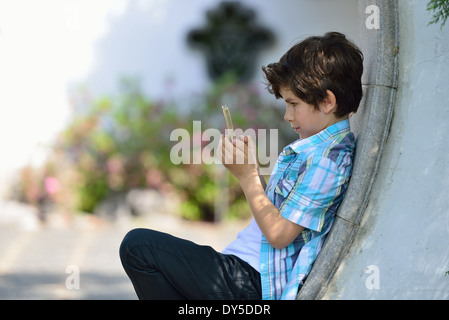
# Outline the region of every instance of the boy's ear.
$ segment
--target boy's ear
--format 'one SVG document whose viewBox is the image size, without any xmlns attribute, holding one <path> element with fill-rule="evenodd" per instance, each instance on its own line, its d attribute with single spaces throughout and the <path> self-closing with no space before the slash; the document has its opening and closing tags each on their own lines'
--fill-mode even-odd
<svg viewBox="0 0 449 320">
<path fill-rule="evenodd" d="M 337 108 L 337 105 L 336 98 L 332 91 L 328 90 L 326 91 L 327 95 L 323 102 L 320 105 L 322 111 L 326 114 L 330 114 L 335 112 Z"/>
</svg>

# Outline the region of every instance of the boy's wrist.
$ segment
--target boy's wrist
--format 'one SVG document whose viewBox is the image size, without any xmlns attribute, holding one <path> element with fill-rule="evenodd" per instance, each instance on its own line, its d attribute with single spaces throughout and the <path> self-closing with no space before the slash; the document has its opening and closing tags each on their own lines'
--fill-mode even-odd
<svg viewBox="0 0 449 320">
<path fill-rule="evenodd" d="M 257 171 L 254 171 L 256 172 L 246 175 L 240 179 L 240 184 L 243 190 L 244 190 L 247 188 L 255 185 L 258 184 L 262 185 L 259 175 Z"/>
</svg>

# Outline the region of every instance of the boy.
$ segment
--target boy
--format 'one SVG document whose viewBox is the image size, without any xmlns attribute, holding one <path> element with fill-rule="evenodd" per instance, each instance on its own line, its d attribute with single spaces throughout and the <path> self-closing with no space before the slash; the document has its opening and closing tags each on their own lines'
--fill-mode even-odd
<svg viewBox="0 0 449 320">
<path fill-rule="evenodd" d="M 331 226 L 338 207 L 342 200 L 351 174 L 354 149 L 354 137 L 349 128 L 349 113 L 356 112 L 362 96 L 361 76 L 363 71 L 363 56 L 359 49 L 338 32 L 332 32 L 320 37 L 310 37 L 290 49 L 278 62 L 263 68 L 268 84 L 268 91 L 286 102 L 286 112 L 284 118 L 299 135 L 300 139 L 285 147 L 278 159 L 265 191 L 259 176 L 254 145 L 248 137 L 240 137 L 232 141 L 222 135 L 218 149 L 218 156 L 226 168 L 238 179 L 247 199 L 253 215 L 251 223 L 220 253 L 207 246 L 199 246 L 189 241 L 151 230 L 137 229 L 127 234 L 120 248 L 122 263 L 140 299 L 293 299 L 304 282 Z M 243 163 L 234 161 L 242 158 L 246 159 Z"/>
</svg>

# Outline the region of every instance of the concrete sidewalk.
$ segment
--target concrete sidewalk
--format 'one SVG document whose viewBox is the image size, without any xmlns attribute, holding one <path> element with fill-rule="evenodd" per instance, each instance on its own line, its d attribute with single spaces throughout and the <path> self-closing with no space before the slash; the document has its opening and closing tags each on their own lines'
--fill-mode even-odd
<svg viewBox="0 0 449 320">
<path fill-rule="evenodd" d="M 191 240 L 197 243 L 209 245 L 218 250 L 223 249 L 247 223 L 222 224 L 216 225 L 196 222 L 188 222 L 167 214 L 155 214 L 147 217 L 122 219 L 113 223 L 89 215 L 75 216 L 51 215 L 45 225 L 36 224 L 32 227 L 26 227 L 17 221 L 0 221 L 0 299 L 137 299 L 131 284 L 122 268 L 118 253 L 119 246 L 125 234 L 130 230 L 137 227 L 150 228 L 170 233 L 176 236 Z"/>
</svg>

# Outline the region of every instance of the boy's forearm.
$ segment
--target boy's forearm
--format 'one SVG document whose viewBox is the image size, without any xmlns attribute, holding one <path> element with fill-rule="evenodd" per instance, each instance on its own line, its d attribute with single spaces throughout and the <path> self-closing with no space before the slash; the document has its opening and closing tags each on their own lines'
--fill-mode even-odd
<svg viewBox="0 0 449 320">
<path fill-rule="evenodd" d="M 263 181 L 263 177 L 258 174 L 254 173 L 245 177 L 245 178 L 240 180 L 240 184 L 244 192 L 251 209 L 256 211 L 260 211 L 264 207 L 268 206 L 272 206 L 277 212 L 277 209 L 271 202 L 266 195 L 264 190 Z"/>
<path fill-rule="evenodd" d="M 265 225 L 268 225 L 270 220 L 272 220 L 274 215 L 279 215 L 279 211 L 271 202 L 266 195 L 263 188 L 261 178 L 257 173 L 257 177 L 254 173 L 254 175 L 248 176 L 241 180 L 240 183 L 245 195 L 253 215 L 256 221 L 264 234 L 267 234 Z"/>
<path fill-rule="evenodd" d="M 265 181 L 264 176 L 259 173 L 259 177 L 263 190 L 265 190 L 267 186 L 266 182 Z"/>
<path fill-rule="evenodd" d="M 241 186 L 244 192 L 253 215 L 259 227 L 271 245 L 279 249 L 289 245 L 299 233 L 302 227 L 295 225 L 291 222 L 281 216 L 279 211 L 269 199 L 264 190 L 260 175 L 253 174 L 240 181 Z"/>
</svg>

